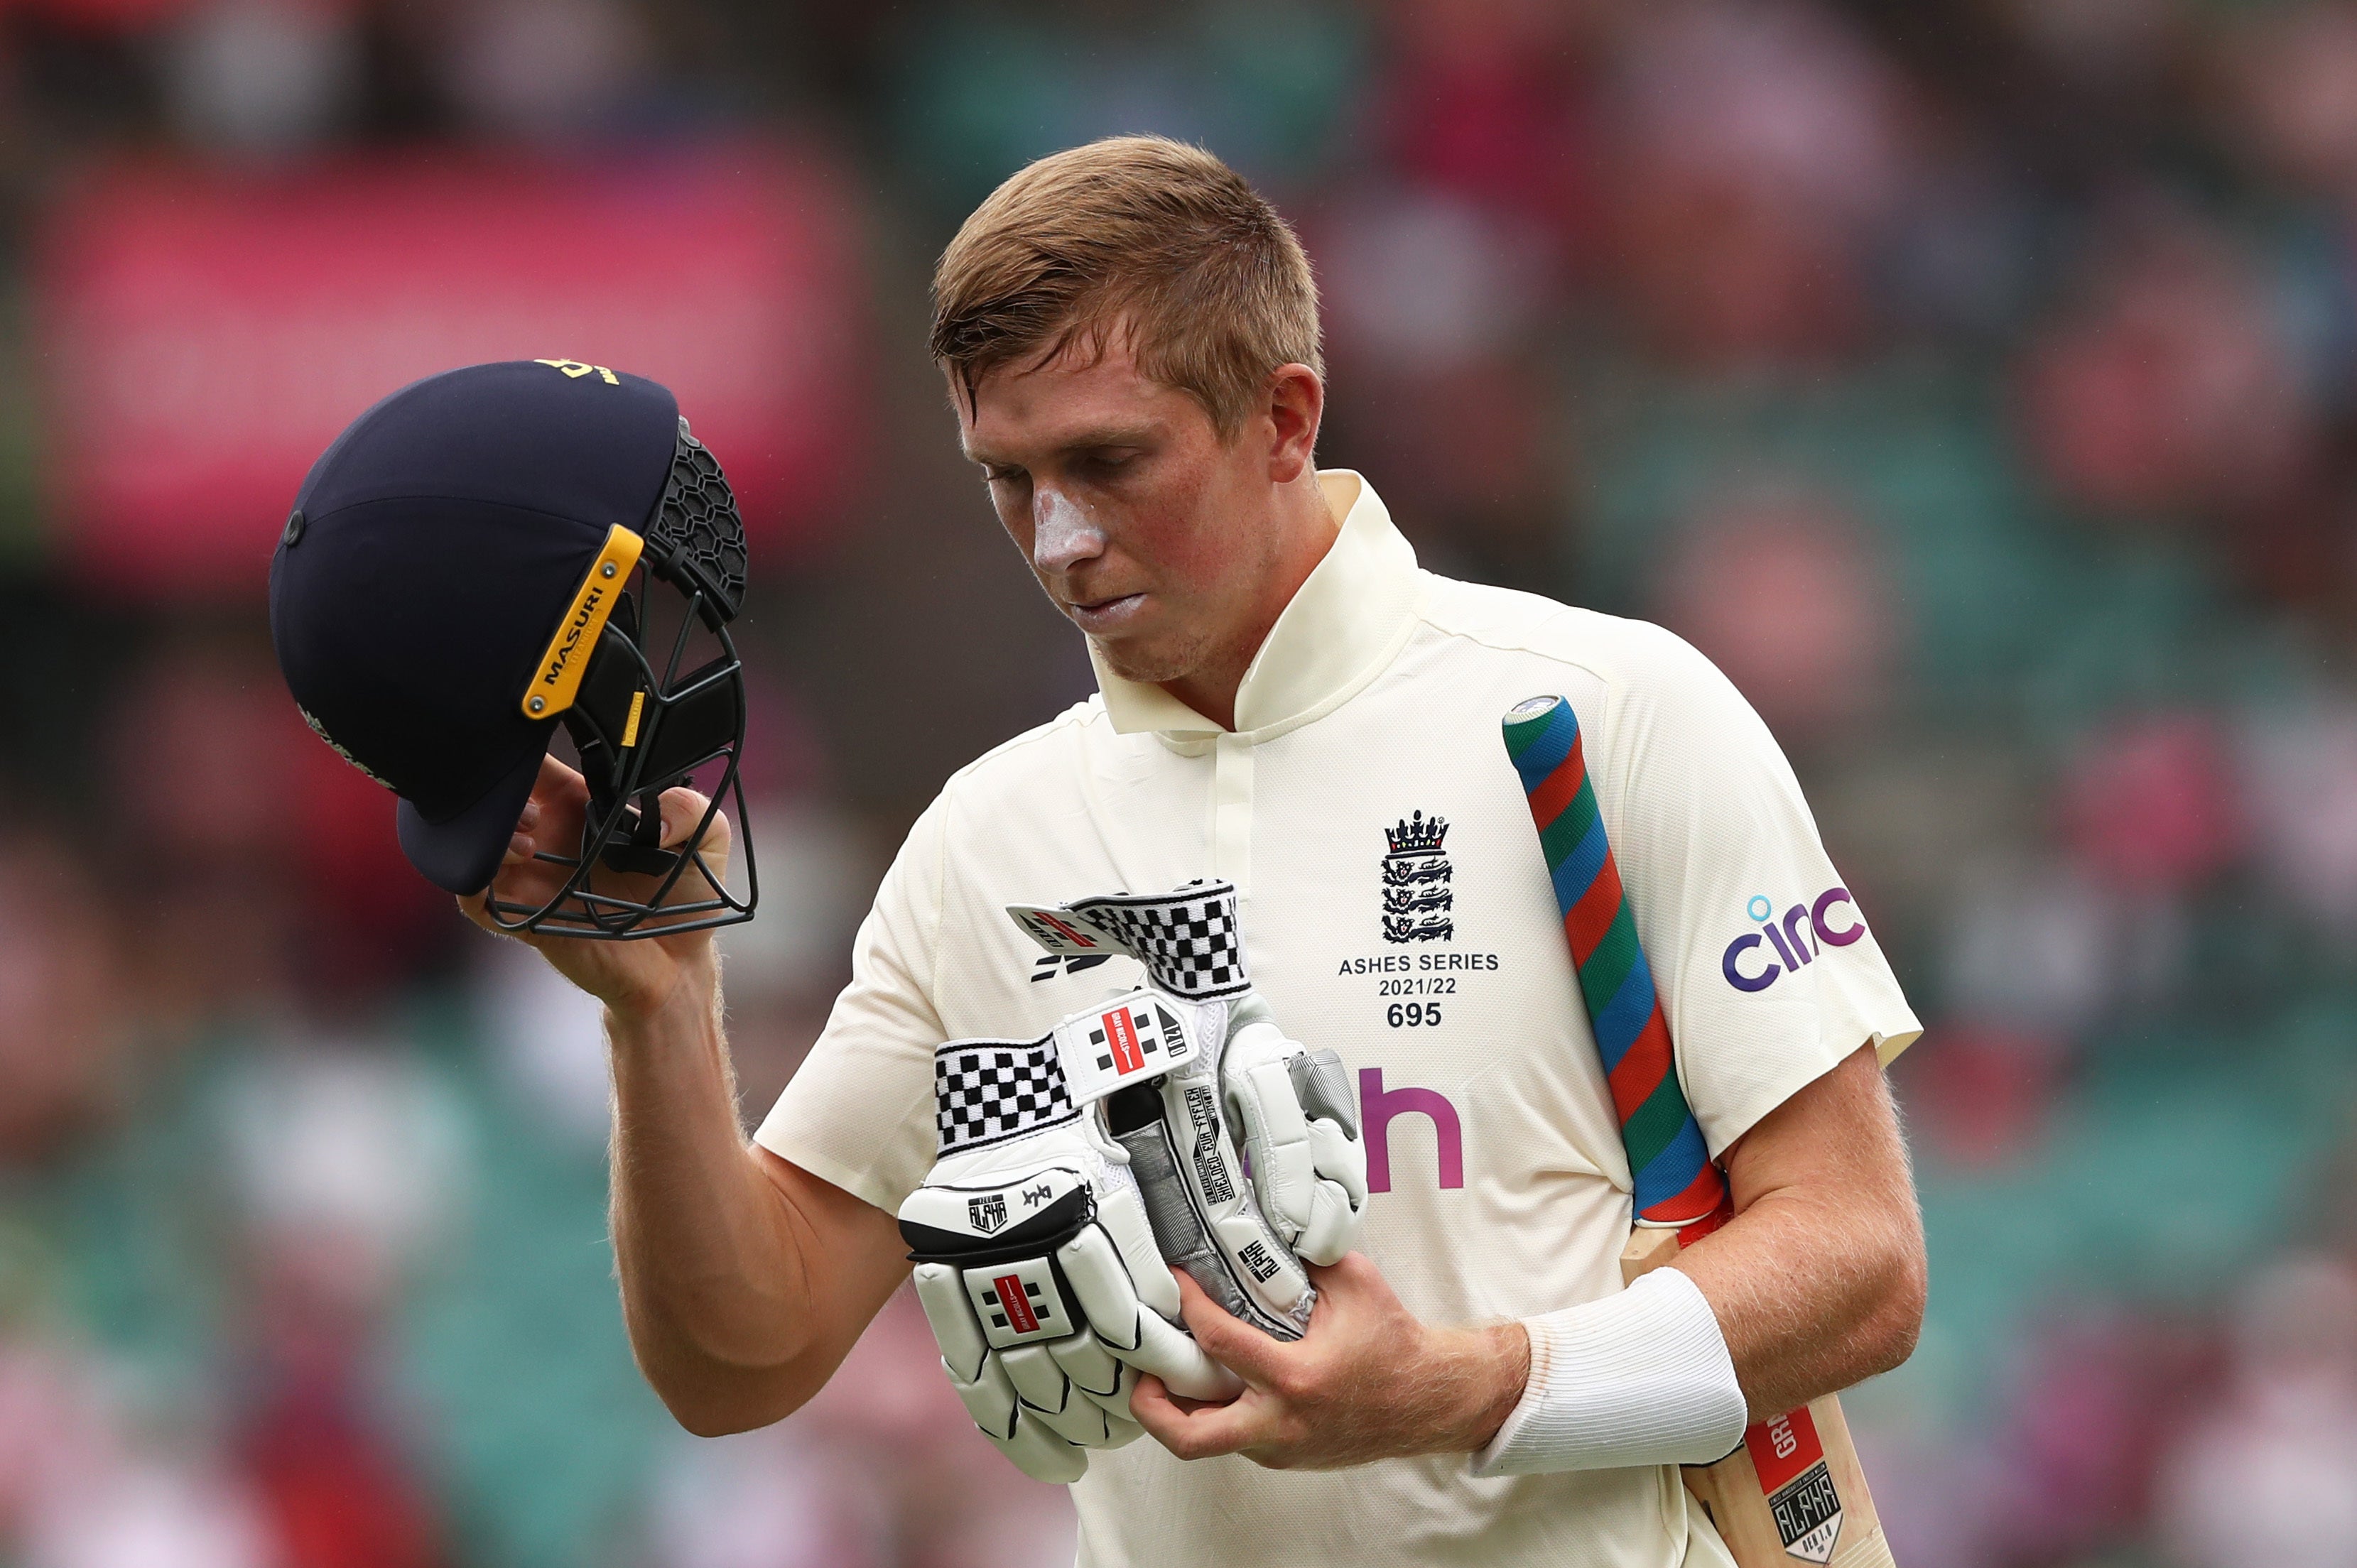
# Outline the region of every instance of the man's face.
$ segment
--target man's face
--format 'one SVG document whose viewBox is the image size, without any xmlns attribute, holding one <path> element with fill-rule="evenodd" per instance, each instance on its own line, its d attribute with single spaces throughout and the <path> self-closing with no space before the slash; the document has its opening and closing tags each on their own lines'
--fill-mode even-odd
<svg viewBox="0 0 2357 1568">
<path fill-rule="evenodd" d="M 1189 395 L 1140 375 L 1125 333 L 1114 332 L 1099 358 L 1075 351 L 1041 365 L 1021 364 L 993 371 L 976 387 L 971 404 L 958 399 L 964 451 L 983 467 L 996 511 L 1056 607 L 1089 635 L 1111 668 L 1128 680 L 1156 683 L 1186 681 L 1236 639 L 1266 630 L 1254 624 L 1280 542 L 1272 521 L 1272 425 L 1249 418 L 1234 441 L 1222 441 L 1205 409 Z"/>
</svg>

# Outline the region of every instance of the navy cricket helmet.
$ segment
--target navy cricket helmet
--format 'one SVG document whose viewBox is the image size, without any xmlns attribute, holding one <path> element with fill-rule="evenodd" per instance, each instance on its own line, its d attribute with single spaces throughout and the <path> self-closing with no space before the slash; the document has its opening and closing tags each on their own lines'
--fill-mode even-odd
<svg viewBox="0 0 2357 1568">
<path fill-rule="evenodd" d="M 472 365 L 410 384 L 366 411 L 328 448 L 306 478 L 272 561 L 272 634 L 284 676 L 307 722 L 341 755 L 394 792 L 400 846 L 423 875 L 451 893 L 474 894 L 490 886 L 560 725 L 576 753 L 591 799 L 576 853 L 538 856 L 570 870 L 560 893 L 537 906 L 491 899 L 489 909 L 502 929 L 615 939 L 669 934 L 749 918 L 757 896 L 737 768 L 747 713 L 742 670 L 728 628 L 743 605 L 747 558 L 742 519 L 717 463 L 691 433 L 671 392 L 651 381 L 568 360 Z M 657 800 L 700 773 L 712 805 L 685 843 L 698 844 L 725 800 L 734 801 L 747 892 L 739 898 L 701 860 L 662 848 Z M 707 874 L 671 901 L 691 863 Z"/>
</svg>

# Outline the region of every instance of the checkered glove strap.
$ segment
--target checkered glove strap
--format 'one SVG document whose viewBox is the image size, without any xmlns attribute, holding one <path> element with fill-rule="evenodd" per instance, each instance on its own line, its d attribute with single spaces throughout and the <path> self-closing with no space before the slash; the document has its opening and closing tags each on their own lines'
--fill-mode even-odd
<svg viewBox="0 0 2357 1568">
<path fill-rule="evenodd" d="M 1080 957 L 1111 949 L 1143 962 L 1151 985 L 1173 996 L 1197 1001 L 1240 995 L 1251 988 L 1242 945 L 1236 890 L 1232 883 L 1197 881 L 1168 894 L 1146 896 L 1118 894 L 1095 897 L 1056 907 L 1015 906 L 1008 912 L 1048 950 Z"/>
<path fill-rule="evenodd" d="M 1079 1115 L 1057 1060 L 1052 1034 L 1029 1042 L 979 1039 L 952 1042 L 935 1052 L 937 1155 L 943 1158 L 1077 1119 Z"/>
<path fill-rule="evenodd" d="M 1156 1249 L 1151 1226 L 1123 1150 L 1105 1136 L 1094 1110 L 1075 1105 L 1051 1036 L 1030 1041 L 981 1039 L 952 1042 L 936 1051 L 938 1161 L 925 1181 L 899 1208 L 899 1225 L 915 1266 L 913 1280 L 953 1385 L 978 1425 L 1024 1472 L 1047 1482 L 1071 1482 L 1086 1472 L 1086 1448 L 1120 1445 L 1141 1434 L 1128 1411 L 1137 1372 L 1153 1371 L 1176 1392 L 1200 1399 L 1232 1398 L 1241 1384 L 1207 1358 L 1180 1325 L 1178 1291 Z"/>
</svg>

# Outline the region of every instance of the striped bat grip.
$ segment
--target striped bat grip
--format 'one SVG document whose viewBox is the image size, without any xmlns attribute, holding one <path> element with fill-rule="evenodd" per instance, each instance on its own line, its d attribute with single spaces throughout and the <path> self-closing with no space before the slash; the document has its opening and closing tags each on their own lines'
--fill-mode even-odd
<svg viewBox="0 0 2357 1568">
<path fill-rule="evenodd" d="M 1514 705 L 1502 719 L 1503 737 L 1528 801 L 1629 1158 L 1637 1225 L 1622 1258 L 1623 1283 L 1663 1264 L 1731 1216 L 1731 1197 L 1677 1080 L 1674 1047 L 1588 774 L 1577 714 L 1564 697 L 1539 695 Z M 1706 1510 L 1740 1568 L 1789 1568 L 1799 1563 L 1835 1568 L 1895 1568 L 1836 1397 L 1830 1395 L 1747 1430 L 1743 1444 L 1716 1465 L 1684 1467 L 1684 1484 Z"/>
</svg>

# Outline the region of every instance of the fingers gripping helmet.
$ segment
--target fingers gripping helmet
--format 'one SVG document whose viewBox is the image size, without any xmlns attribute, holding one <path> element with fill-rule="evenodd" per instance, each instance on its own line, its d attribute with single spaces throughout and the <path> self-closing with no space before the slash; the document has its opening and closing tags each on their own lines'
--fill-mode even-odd
<svg viewBox="0 0 2357 1568">
<path fill-rule="evenodd" d="M 748 919 L 758 897 L 738 770 L 747 713 L 741 666 L 729 628 L 743 606 L 748 555 L 741 517 L 719 467 L 660 384 L 576 360 L 534 360 L 472 366 L 404 387 L 359 417 L 313 466 L 271 566 L 271 624 L 282 670 L 306 720 L 344 757 L 397 794 L 396 825 L 404 853 L 429 881 L 460 895 L 490 887 L 558 730 L 575 751 L 588 795 L 577 843 L 537 855 L 553 869 L 528 902 L 494 895 L 488 908 L 501 929 L 593 938 L 642 938 Z M 666 788 L 694 782 L 711 802 L 680 843 L 699 846 L 724 805 L 736 819 L 742 859 L 740 896 L 698 850 L 665 849 L 657 800 Z"/>
</svg>

